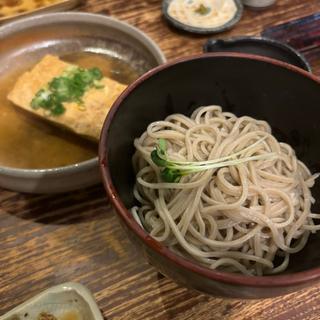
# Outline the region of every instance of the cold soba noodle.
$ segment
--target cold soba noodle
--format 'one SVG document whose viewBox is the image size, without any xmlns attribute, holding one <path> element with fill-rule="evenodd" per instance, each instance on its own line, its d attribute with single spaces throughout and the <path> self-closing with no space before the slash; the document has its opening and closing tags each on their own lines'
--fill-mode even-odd
<svg viewBox="0 0 320 320">
<path fill-rule="evenodd" d="M 318 175 L 312 175 L 306 166 L 296 158 L 295 153 L 288 144 L 278 142 L 272 134 L 269 124 L 246 116 L 238 118 L 232 113 L 222 112 L 219 106 L 209 106 L 196 109 L 190 118 L 180 114 L 169 115 L 164 121 L 151 123 L 141 137 L 135 140 L 136 153 L 133 158 L 134 168 L 137 174 L 137 181 L 134 191 L 135 197 L 142 205 L 132 208 L 133 215 L 154 238 L 167 246 L 176 253 L 213 269 L 256 275 L 279 273 L 287 268 L 290 254 L 298 252 L 305 246 L 310 233 L 320 229 L 312 219 L 320 219 L 320 214 L 311 213 L 311 205 L 314 201 L 310 191 Z M 157 151 L 158 161 L 150 155 Z M 277 255 L 279 263 L 273 263 Z"/>
</svg>

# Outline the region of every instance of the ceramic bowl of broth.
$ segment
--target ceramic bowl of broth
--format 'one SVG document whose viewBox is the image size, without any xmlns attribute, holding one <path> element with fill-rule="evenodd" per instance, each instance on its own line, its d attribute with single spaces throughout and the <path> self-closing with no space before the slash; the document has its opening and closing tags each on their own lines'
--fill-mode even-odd
<svg viewBox="0 0 320 320">
<path fill-rule="evenodd" d="M 1 27 L 0 34 L 0 187 L 6 188 L 22 192 L 45 193 L 65 192 L 95 184 L 100 181 L 97 156 L 98 150 L 97 141 L 92 141 L 63 128 L 56 126 L 17 107 L 6 98 L 20 76 L 35 66 L 44 56 L 49 55 L 57 56 L 65 62 L 75 64 L 83 68 L 91 68 L 98 67 L 104 76 L 112 79 L 124 85 L 128 85 L 148 70 L 164 62 L 165 58 L 158 46 L 148 37 L 136 28 L 112 18 L 94 14 L 69 12 L 65 13 L 44 14 L 36 17 L 23 19 Z"/>
</svg>

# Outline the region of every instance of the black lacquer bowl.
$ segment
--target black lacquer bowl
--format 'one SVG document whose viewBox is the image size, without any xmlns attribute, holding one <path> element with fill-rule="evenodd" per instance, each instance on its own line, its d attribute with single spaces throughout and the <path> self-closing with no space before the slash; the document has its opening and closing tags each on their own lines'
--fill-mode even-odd
<svg viewBox="0 0 320 320">
<path fill-rule="evenodd" d="M 221 105 L 225 111 L 230 111 L 239 116 L 246 115 L 269 121 L 277 138 L 292 145 L 300 159 L 304 161 L 314 173 L 320 170 L 320 80 L 309 73 L 288 64 L 267 58 L 242 54 L 223 54 L 215 53 L 178 60 L 153 69 L 127 88 L 114 104 L 104 125 L 100 143 L 100 164 L 106 191 L 128 235 L 136 243 L 147 258 L 159 271 L 186 286 L 214 295 L 243 298 L 255 298 L 270 297 L 288 293 L 316 283 L 320 280 L 320 233 L 311 236 L 307 245 L 303 251 L 291 256 L 290 265 L 285 273 L 273 276 L 253 277 L 211 270 L 177 256 L 152 238 L 137 224 L 128 209 L 134 205 L 133 191 L 134 175 L 131 163 L 131 158 L 134 151 L 133 142 L 134 138 L 140 136 L 150 122 L 163 119 L 169 114 L 178 112 L 188 115 L 198 106 L 213 104 Z M 317 201 L 314 210 L 320 211 L 320 182 L 313 188 L 313 195 Z"/>
</svg>

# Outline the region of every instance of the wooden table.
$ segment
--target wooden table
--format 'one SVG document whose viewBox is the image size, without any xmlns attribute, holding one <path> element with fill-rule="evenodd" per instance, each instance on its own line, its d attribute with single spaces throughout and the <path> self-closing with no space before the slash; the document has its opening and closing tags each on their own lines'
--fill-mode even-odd
<svg viewBox="0 0 320 320">
<path fill-rule="evenodd" d="M 105 319 L 142 320 L 190 319 L 199 320 L 247 320 L 251 319 L 303 320 L 320 319 L 320 285 L 287 296 L 257 301 L 229 300 L 211 297 L 186 289 L 159 275 L 155 269 L 147 264 L 127 239 L 108 203 L 102 186 L 97 186 L 88 189 L 68 194 L 48 196 L 44 195 L 27 195 L 0 189 L 0 315 L 41 291 L 53 285 L 68 281 L 78 281 L 85 285 L 93 292 Z M 88 0 L 79 10 L 111 15 L 128 22 L 144 31 L 158 43 L 168 59 L 199 53 L 207 37 L 181 33 L 169 27 L 161 16 L 161 0 Z M 243 18 L 234 29 L 218 36 L 225 37 L 237 35 L 258 35 L 264 27 L 316 12 L 320 7 L 320 0 L 278 0 L 276 5 L 271 9 L 261 12 L 245 10 Z"/>
</svg>

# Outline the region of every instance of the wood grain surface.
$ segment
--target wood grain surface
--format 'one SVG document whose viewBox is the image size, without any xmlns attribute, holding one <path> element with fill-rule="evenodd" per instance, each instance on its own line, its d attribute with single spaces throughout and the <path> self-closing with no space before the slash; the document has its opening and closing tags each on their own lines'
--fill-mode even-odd
<svg viewBox="0 0 320 320">
<path fill-rule="evenodd" d="M 27 195 L 0 189 L 0 315 L 50 286 L 68 281 L 78 281 L 85 285 L 92 291 L 105 318 L 109 320 L 144 320 L 148 319 L 161 320 L 243 320 L 320 320 L 320 285 L 297 293 L 281 297 L 256 301 L 228 300 L 207 296 L 182 287 L 158 274 L 154 268 L 149 266 L 129 242 L 107 200 L 102 186 L 96 186 L 88 189 L 68 194 L 48 196 L 42 195 Z M 161 0 L 86 0 L 79 10 L 111 15 L 128 22 L 144 31 L 158 43 L 168 59 L 199 53 L 208 36 L 195 36 L 180 32 L 168 26 L 161 16 Z M 268 10 L 260 12 L 245 10 L 243 20 L 231 31 L 218 35 L 224 37 L 239 35 L 258 35 L 263 28 L 316 12 L 320 10 L 320 0 L 278 0 L 276 5 Z"/>
</svg>

